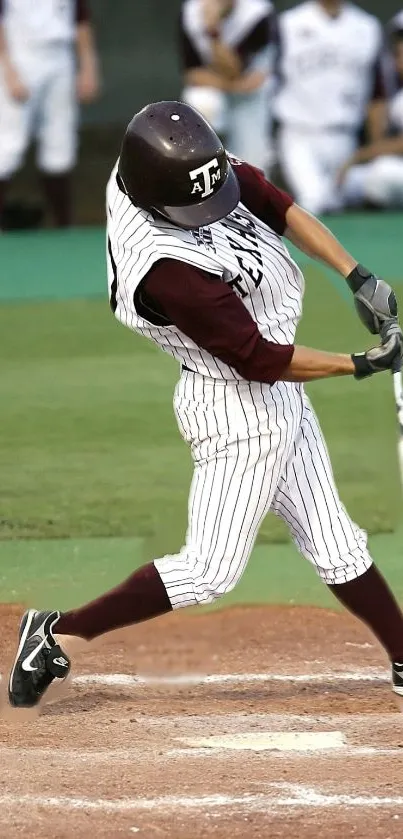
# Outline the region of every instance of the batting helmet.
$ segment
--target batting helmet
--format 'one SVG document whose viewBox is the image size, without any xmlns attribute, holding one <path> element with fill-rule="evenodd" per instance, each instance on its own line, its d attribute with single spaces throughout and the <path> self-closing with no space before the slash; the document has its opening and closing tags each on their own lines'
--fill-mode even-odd
<svg viewBox="0 0 403 839">
<path fill-rule="evenodd" d="M 191 229 L 211 224 L 229 214 L 236 206 L 240 197 L 239 184 L 220 139 L 203 117 L 189 105 L 174 101 L 162 101 L 145 107 L 133 117 L 126 130 L 121 149 L 118 171 L 124 190 L 135 205 L 150 211 L 156 211 L 180 227 Z"/>
</svg>

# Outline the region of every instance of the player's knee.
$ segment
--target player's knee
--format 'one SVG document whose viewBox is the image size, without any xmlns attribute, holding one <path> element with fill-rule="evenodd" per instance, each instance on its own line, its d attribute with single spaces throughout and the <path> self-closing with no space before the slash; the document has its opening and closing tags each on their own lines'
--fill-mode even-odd
<svg viewBox="0 0 403 839">
<path fill-rule="evenodd" d="M 249 555 L 247 551 L 241 555 L 224 556 L 215 554 L 211 556 L 205 556 L 185 547 L 178 555 L 169 555 L 155 560 L 154 563 L 166 588 L 169 597 L 174 608 L 185 606 L 209 604 L 224 596 L 234 588 L 242 575 Z"/>
<path fill-rule="evenodd" d="M 394 196 L 396 189 L 396 181 L 394 169 L 388 165 L 388 160 L 381 158 L 375 162 L 368 173 L 366 187 L 366 198 L 373 203 L 382 206 L 388 206 L 394 204 Z"/>
<path fill-rule="evenodd" d="M 38 165 L 40 170 L 50 175 L 55 175 L 70 171 L 74 167 L 76 160 L 76 147 L 72 143 L 71 145 L 64 147 L 56 145 L 54 147 L 41 150 L 38 156 Z"/>
<path fill-rule="evenodd" d="M 38 161 L 38 166 L 41 172 L 48 176 L 56 175 L 61 175 L 72 171 L 75 164 L 75 158 L 69 157 L 56 157 L 52 160 L 48 159 L 45 164 L 43 161 Z"/>
<path fill-rule="evenodd" d="M 195 595 L 197 602 L 201 604 L 211 603 L 221 598 L 234 589 L 242 574 L 244 565 L 241 566 L 234 570 L 231 565 L 226 568 L 219 564 L 212 569 L 207 566 L 205 570 L 195 578 L 193 582 Z"/>
<path fill-rule="evenodd" d="M 14 144 L 0 139 L 0 180 L 7 180 L 15 174 L 22 165 L 25 151 L 25 147 L 23 143 L 15 142 Z"/>
</svg>

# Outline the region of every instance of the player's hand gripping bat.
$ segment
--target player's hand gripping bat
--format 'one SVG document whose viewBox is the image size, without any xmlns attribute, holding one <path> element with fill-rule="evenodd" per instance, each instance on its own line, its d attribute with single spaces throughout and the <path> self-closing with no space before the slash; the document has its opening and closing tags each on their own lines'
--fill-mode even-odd
<svg viewBox="0 0 403 839">
<path fill-rule="evenodd" d="M 384 320 L 380 328 L 381 344 L 364 352 L 358 353 L 353 353 L 351 357 L 355 366 L 355 371 L 354 375 L 356 379 L 362 379 L 371 376 L 375 373 L 387 370 L 393 370 L 397 363 L 401 364 L 403 341 L 403 335 L 397 317 L 393 317 Z"/>
</svg>

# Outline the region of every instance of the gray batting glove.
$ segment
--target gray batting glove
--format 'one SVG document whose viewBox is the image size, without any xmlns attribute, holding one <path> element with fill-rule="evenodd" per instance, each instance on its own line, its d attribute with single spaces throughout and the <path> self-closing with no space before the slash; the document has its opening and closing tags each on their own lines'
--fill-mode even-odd
<svg viewBox="0 0 403 839">
<path fill-rule="evenodd" d="M 384 322 L 392 318 L 397 317 L 398 311 L 396 297 L 394 291 L 383 279 L 379 278 L 361 265 L 357 265 L 347 278 L 347 282 L 354 294 L 354 300 L 355 306 L 361 320 L 369 331 L 373 334 L 381 334 L 381 329 Z"/>
<path fill-rule="evenodd" d="M 390 318 L 389 320 L 385 320 L 381 327 L 381 334 L 382 344 L 365 352 L 352 354 L 351 357 L 355 367 L 355 371 L 354 375 L 356 379 L 361 379 L 386 370 L 399 369 L 402 359 L 403 335 L 399 324 L 397 318 Z"/>
</svg>

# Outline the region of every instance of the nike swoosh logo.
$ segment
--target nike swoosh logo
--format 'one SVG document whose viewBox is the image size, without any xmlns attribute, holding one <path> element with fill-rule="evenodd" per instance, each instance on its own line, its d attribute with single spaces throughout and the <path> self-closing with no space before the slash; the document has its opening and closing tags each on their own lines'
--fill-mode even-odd
<svg viewBox="0 0 403 839">
<path fill-rule="evenodd" d="M 22 663 L 22 669 L 27 672 L 33 672 L 37 670 L 37 667 L 31 667 L 31 663 L 38 654 L 44 645 L 47 639 L 43 639 L 38 645 Z"/>
<path fill-rule="evenodd" d="M 64 658 L 61 657 L 53 659 L 55 660 L 52 661 L 59 666 L 68 667 L 68 661 Z"/>
</svg>

